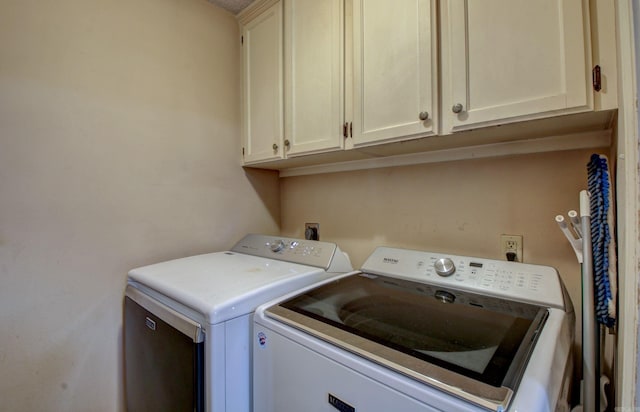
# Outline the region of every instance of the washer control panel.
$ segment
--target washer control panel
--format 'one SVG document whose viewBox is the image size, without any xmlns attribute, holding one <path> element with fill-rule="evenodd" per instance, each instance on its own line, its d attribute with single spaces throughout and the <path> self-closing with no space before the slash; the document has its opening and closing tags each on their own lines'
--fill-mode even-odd
<svg viewBox="0 0 640 412">
<path fill-rule="evenodd" d="M 480 286 L 483 288 L 496 289 L 507 291 L 514 289 L 526 289 L 534 293 L 539 291 L 544 280 L 542 274 L 537 271 L 530 272 L 521 267 L 508 267 L 512 265 L 503 265 L 498 261 L 474 260 L 471 258 L 459 258 L 454 261 L 450 259 L 451 263 L 454 268 L 449 275 L 443 275 L 439 270 L 441 258 L 430 257 L 429 261 L 424 272 L 426 278 L 434 277 L 435 275 L 444 276 L 452 276 L 456 282 Z"/>
<path fill-rule="evenodd" d="M 346 272 L 353 270 L 347 256 L 334 243 L 318 241 L 305 240 L 254 234 L 251 234 L 246 236 L 235 245 L 231 250 L 235 252 L 295 263 L 323 268 L 329 271 Z M 334 271 L 332 268 L 339 265 Z"/>
<path fill-rule="evenodd" d="M 404 278 L 431 284 L 440 285 L 533 303 L 563 308 L 565 303 L 562 284 L 557 271 L 552 267 L 488 259 L 383 247 L 379 247 L 368 257 L 361 271 Z"/>
</svg>

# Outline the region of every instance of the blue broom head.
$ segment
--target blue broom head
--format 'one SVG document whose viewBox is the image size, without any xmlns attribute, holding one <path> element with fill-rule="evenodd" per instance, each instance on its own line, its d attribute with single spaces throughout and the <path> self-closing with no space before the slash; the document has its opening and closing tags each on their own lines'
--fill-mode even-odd
<svg viewBox="0 0 640 412">
<path fill-rule="evenodd" d="M 612 295 L 608 272 L 609 268 L 609 258 L 608 251 L 611 235 L 607 219 L 610 205 L 610 188 L 608 166 L 606 157 L 597 154 L 593 154 L 587 166 L 588 178 L 588 189 L 590 193 L 591 235 L 593 254 L 593 262 L 596 299 L 596 316 L 599 322 L 609 327 L 615 325 L 615 319 L 610 316 L 609 308 L 612 301 Z"/>
</svg>

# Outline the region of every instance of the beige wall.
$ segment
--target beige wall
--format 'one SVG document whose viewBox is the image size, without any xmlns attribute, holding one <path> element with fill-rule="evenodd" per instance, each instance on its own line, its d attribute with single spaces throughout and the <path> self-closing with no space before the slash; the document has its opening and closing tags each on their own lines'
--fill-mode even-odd
<svg viewBox="0 0 640 412">
<path fill-rule="evenodd" d="M 281 229 L 284 236 L 303 237 L 304 222 L 320 222 L 320 240 L 334 241 L 350 254 L 354 267 L 359 267 L 375 247 L 382 245 L 501 259 L 500 234 L 518 234 L 524 236 L 524 262 L 555 266 L 562 276 L 576 306 L 580 305 L 580 267 L 570 246 L 554 221 L 555 216 L 579 207 L 578 192 L 586 187 L 586 165 L 592 152 L 581 150 L 490 159 L 471 160 L 310 176 L 281 178 Z"/>
<path fill-rule="evenodd" d="M 321 239 L 338 242 L 358 267 L 377 244 L 499 258 L 499 234 L 524 234 L 524 261 L 558 267 L 575 302 L 579 302 L 579 267 L 572 251 L 553 221 L 555 215 L 577 207 L 577 192 L 586 186 L 585 165 L 591 150 L 445 163 L 280 179 L 273 173 L 239 168 L 239 54 L 236 19 L 201 0 L 59 1 L 8 0 L 0 5 L 0 411 L 110 411 L 122 409 L 121 364 L 121 300 L 128 268 L 181 256 L 226 248 L 246 232 L 278 233 L 302 238 L 304 222 L 320 222 Z"/>
<path fill-rule="evenodd" d="M 54 1 L 12 0 L 0 2 L 0 411 L 112 411 L 121 409 L 121 300 L 128 269 L 170 258 L 227 248 L 246 232 L 278 233 L 279 227 L 279 201 L 277 177 L 273 172 L 244 171 L 239 165 L 239 55 L 237 23 L 233 17 L 202 0 L 163 0 L 109 1 L 61 0 Z"/>
</svg>

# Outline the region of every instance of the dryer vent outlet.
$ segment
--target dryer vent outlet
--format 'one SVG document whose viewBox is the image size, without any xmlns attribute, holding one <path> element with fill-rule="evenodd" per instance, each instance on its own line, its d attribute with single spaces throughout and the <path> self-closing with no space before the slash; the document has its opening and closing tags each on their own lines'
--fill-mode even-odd
<svg viewBox="0 0 640 412">
<path fill-rule="evenodd" d="M 308 240 L 313 240 L 318 241 L 319 239 L 319 223 L 305 223 L 305 239 Z"/>
</svg>

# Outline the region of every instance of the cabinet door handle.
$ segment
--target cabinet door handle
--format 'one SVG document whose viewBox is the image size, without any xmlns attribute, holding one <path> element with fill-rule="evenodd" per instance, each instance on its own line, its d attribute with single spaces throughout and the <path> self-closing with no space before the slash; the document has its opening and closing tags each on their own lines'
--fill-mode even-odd
<svg viewBox="0 0 640 412">
<path fill-rule="evenodd" d="M 274 151 L 278 150 L 278 146 L 275 142 L 272 146 L 272 148 Z"/>
<path fill-rule="evenodd" d="M 419 119 L 424 121 L 428 119 L 429 117 L 429 116 L 428 112 L 424 111 L 419 113 Z"/>
<path fill-rule="evenodd" d="M 290 142 L 287 138 L 284 142 L 285 147 L 289 148 L 288 147 L 290 146 Z"/>
<path fill-rule="evenodd" d="M 457 114 L 462 112 L 463 110 L 463 105 L 459 103 L 458 103 L 454 105 L 453 105 L 452 109 L 453 113 L 455 113 Z"/>
</svg>

